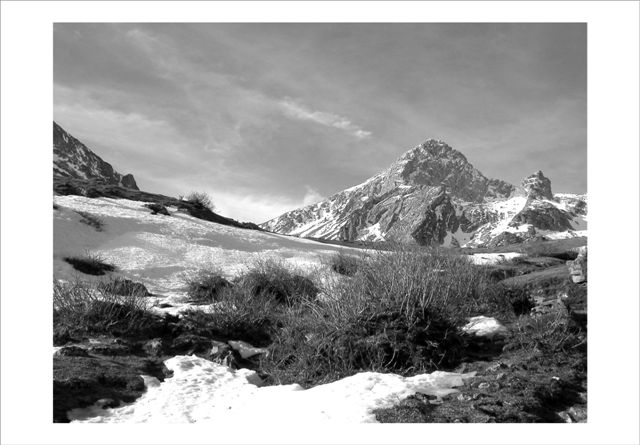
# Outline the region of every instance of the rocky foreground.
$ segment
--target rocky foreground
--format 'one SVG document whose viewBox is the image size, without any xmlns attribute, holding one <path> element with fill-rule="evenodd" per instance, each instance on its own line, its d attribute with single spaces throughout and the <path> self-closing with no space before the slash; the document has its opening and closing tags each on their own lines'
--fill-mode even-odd
<svg viewBox="0 0 640 445">
<path fill-rule="evenodd" d="M 378 422 L 585 422 L 587 418 L 586 373 L 586 337 L 587 247 L 563 249 L 557 242 L 553 249 L 545 247 L 546 255 L 524 255 L 490 267 L 496 282 L 510 293 L 518 317 L 494 323 L 499 329 L 473 329 L 473 320 L 455 334 L 464 347 L 464 353 L 454 365 L 443 369 L 467 375 L 457 390 L 438 397 L 416 392 L 393 405 L 373 411 Z M 196 317 L 154 314 L 145 324 L 146 328 L 133 337 L 124 332 L 107 335 L 78 337 L 56 328 L 54 335 L 54 422 L 64 422 L 87 415 L 87 407 L 103 414 L 102 408 L 111 408 L 133 403 L 147 391 L 151 376 L 161 382 L 173 377 L 165 362 L 175 356 L 191 355 L 235 369 L 250 369 L 256 371 L 250 383 L 260 386 L 276 384 L 263 366 L 273 346 L 268 340 L 252 339 L 253 344 L 241 339 L 222 335 L 199 323 Z M 478 326 L 485 320 L 478 316 Z"/>
</svg>

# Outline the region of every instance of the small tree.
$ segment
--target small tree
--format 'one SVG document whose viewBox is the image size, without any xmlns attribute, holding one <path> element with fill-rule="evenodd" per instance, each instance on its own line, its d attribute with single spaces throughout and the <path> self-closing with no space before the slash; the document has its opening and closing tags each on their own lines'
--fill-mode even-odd
<svg viewBox="0 0 640 445">
<path fill-rule="evenodd" d="M 198 192 L 194 191 L 189 193 L 186 197 L 180 197 L 189 202 L 194 203 L 203 207 L 207 208 L 212 211 L 216 209 L 210 196 L 205 192 Z"/>
</svg>

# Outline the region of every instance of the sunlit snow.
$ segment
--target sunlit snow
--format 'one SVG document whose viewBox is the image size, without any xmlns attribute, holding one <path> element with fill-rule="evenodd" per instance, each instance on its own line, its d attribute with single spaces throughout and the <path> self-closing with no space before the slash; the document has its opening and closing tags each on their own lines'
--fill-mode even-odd
<svg viewBox="0 0 640 445">
<path fill-rule="evenodd" d="M 229 279 L 260 258 L 275 258 L 284 260 L 291 265 L 311 271 L 316 268 L 329 256 L 339 251 L 347 251 L 351 249 L 288 236 L 222 225 L 198 219 L 170 207 L 171 216 L 155 215 L 140 202 L 123 199 L 101 198 L 90 198 L 79 196 L 54 196 L 54 201 L 60 208 L 54 212 L 54 278 L 73 281 L 79 275 L 84 281 L 92 277 L 80 274 L 64 261 L 65 256 L 81 255 L 87 251 L 99 255 L 107 262 L 116 265 L 118 275 L 143 283 L 163 303 L 168 303 L 174 306 L 165 311 L 176 312 L 185 307 L 184 274 L 203 268 L 219 269 Z M 103 230 L 99 231 L 79 221 L 83 219 L 75 211 L 82 211 L 101 218 L 104 222 Z"/>
<path fill-rule="evenodd" d="M 473 254 L 468 256 L 469 260 L 475 264 L 480 265 L 496 264 L 502 261 L 509 260 L 523 255 L 521 253 L 513 252 L 507 252 L 505 253 L 485 253 Z"/>
<path fill-rule="evenodd" d="M 392 407 L 408 396 L 418 393 L 440 397 L 457 392 L 455 387 L 463 385 L 465 379 L 473 377 L 475 373 L 461 374 L 437 371 L 433 373 L 407 377 L 390 374 L 364 372 L 329 384 L 321 385 L 305 390 L 298 384 L 262 387 L 257 386 L 259 379 L 255 373 L 246 369 L 234 370 L 195 356 L 175 356 L 164 363 L 175 374 L 161 383 L 156 378 L 144 376 L 148 391 L 133 404 L 113 409 L 103 409 L 97 406 L 84 409 L 75 409 L 69 412 L 70 419 L 79 422 L 102 423 L 178 423 L 211 422 L 219 425 L 240 424 L 264 424 L 271 427 L 305 423 L 333 422 L 344 423 L 369 423 L 376 422 L 373 410 Z"/>
<path fill-rule="evenodd" d="M 477 316 L 469 319 L 469 322 L 461 329 L 463 331 L 476 336 L 487 337 L 491 337 L 506 332 L 506 329 L 499 321 L 492 317 L 482 316 Z"/>
</svg>

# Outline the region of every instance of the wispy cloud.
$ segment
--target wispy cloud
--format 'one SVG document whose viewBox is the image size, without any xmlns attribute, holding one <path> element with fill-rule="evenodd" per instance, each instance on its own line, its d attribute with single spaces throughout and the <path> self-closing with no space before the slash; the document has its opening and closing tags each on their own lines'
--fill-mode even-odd
<svg viewBox="0 0 640 445">
<path fill-rule="evenodd" d="M 315 111 L 308 108 L 288 97 L 278 103 L 279 104 L 285 116 L 294 119 L 313 122 L 325 126 L 340 129 L 345 131 L 358 139 L 365 139 L 371 136 L 371 132 L 365 130 L 353 123 L 348 119 L 342 116 L 333 113 L 321 111 Z"/>
<path fill-rule="evenodd" d="M 305 206 L 312 204 L 314 204 L 325 199 L 318 191 L 308 185 L 306 185 L 306 192 L 304 196 L 302 201 L 302 205 Z"/>
</svg>

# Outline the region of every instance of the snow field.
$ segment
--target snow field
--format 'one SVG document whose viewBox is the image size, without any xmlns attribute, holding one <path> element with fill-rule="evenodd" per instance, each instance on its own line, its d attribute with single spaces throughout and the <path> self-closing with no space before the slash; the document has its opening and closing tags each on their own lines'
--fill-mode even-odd
<svg viewBox="0 0 640 445">
<path fill-rule="evenodd" d="M 274 258 L 283 260 L 292 266 L 309 271 L 319 268 L 323 261 L 339 251 L 361 251 L 344 247 L 333 246 L 304 239 L 222 225 L 195 218 L 169 207 L 171 216 L 155 215 L 140 202 L 123 199 L 99 198 L 89 198 L 78 196 L 55 196 L 54 201 L 60 208 L 54 211 L 54 278 L 74 281 L 80 274 L 64 261 L 65 256 L 81 255 L 87 251 L 96 254 L 117 267 L 117 274 L 142 283 L 154 294 L 158 296 L 158 302 L 173 304 L 167 312 L 178 312 L 185 307 L 184 275 L 203 268 L 217 269 L 229 279 L 240 273 L 258 259 Z M 99 231 L 79 221 L 83 219 L 75 211 L 87 212 L 102 219 L 104 223 L 103 231 Z M 90 276 L 82 275 L 84 281 Z"/>
</svg>

